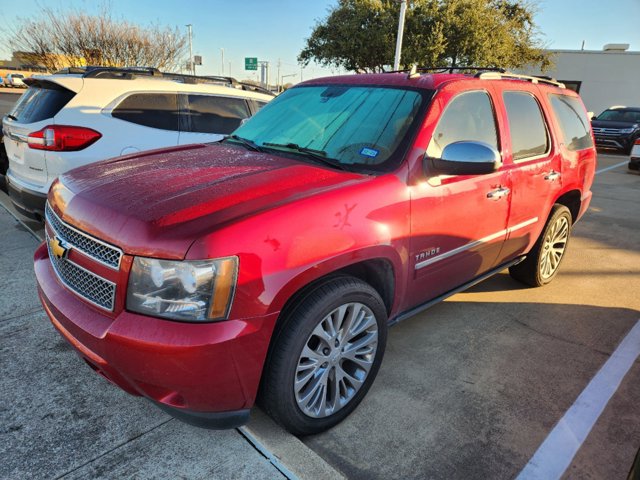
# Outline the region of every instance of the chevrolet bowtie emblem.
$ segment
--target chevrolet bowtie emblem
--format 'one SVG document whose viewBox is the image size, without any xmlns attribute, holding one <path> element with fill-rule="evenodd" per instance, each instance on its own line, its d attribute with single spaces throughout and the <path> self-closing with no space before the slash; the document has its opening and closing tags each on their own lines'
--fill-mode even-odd
<svg viewBox="0 0 640 480">
<path fill-rule="evenodd" d="M 56 237 L 54 237 L 49 239 L 49 246 L 51 251 L 56 258 L 61 259 L 66 258 L 70 249 L 63 241 Z"/>
</svg>

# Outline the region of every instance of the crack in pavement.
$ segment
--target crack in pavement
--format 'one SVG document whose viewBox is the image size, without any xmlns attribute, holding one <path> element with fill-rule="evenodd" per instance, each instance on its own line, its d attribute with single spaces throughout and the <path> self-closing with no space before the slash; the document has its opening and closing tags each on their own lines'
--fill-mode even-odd
<svg viewBox="0 0 640 480">
<path fill-rule="evenodd" d="M 71 474 L 101 458 L 140 438 L 145 435 L 160 428 L 175 419 L 170 417 L 169 419 L 131 438 L 126 441 L 119 444 L 97 456 L 78 466 L 56 477 L 55 476 L 55 480 L 59 480 Z"/>
<path fill-rule="evenodd" d="M 574 341 L 555 335 L 551 333 L 541 331 L 525 323 L 516 317 L 510 315 L 512 319 L 518 324 L 540 335 L 545 337 L 554 339 L 571 345 L 584 347 L 593 352 L 603 355 L 607 357 L 611 356 L 611 352 L 607 352 L 576 341 Z"/>
<path fill-rule="evenodd" d="M 12 316 L 8 317 L 0 318 L 0 322 L 3 322 L 12 320 L 16 319 L 36 313 L 40 312 L 44 313 L 42 307 L 38 307 L 38 308 Z"/>
<path fill-rule="evenodd" d="M 263 457 L 270 462 L 270 463 L 282 476 L 288 480 L 297 480 L 297 476 L 288 470 L 281 462 L 278 457 L 271 453 L 254 438 L 245 432 L 243 428 L 237 428 L 235 429 L 246 442 Z"/>
</svg>

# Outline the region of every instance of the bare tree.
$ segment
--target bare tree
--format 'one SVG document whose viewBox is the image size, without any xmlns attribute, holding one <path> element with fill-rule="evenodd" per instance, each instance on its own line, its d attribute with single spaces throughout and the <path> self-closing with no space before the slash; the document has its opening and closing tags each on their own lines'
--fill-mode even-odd
<svg viewBox="0 0 640 480">
<path fill-rule="evenodd" d="M 175 70 L 184 58 L 187 37 L 176 28 L 164 27 L 157 25 L 143 27 L 124 20 L 115 20 L 107 8 L 103 8 L 100 15 L 91 15 L 75 10 L 64 12 L 55 11 L 50 8 L 43 8 L 38 19 L 19 19 L 18 24 L 5 35 L 12 50 L 20 53 L 23 58 L 30 63 L 42 65 L 50 71 L 55 71 L 65 67 L 90 65 L 119 66 L 147 66 L 169 71 Z"/>
</svg>

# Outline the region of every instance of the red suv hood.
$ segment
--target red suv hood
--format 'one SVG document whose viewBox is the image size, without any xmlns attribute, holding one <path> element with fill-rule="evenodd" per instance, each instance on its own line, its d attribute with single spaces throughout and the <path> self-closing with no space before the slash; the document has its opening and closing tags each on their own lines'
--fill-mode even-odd
<svg viewBox="0 0 640 480">
<path fill-rule="evenodd" d="M 101 162 L 75 169 L 61 176 L 50 191 L 49 200 L 53 207 L 64 220 L 87 232 L 124 249 L 126 253 L 137 255 L 150 255 L 168 258 L 183 258 L 192 242 L 219 225 L 344 184 L 361 181 L 365 178 L 361 175 L 327 169 L 289 159 L 226 145 L 191 145 L 186 147 L 158 150 Z"/>
</svg>

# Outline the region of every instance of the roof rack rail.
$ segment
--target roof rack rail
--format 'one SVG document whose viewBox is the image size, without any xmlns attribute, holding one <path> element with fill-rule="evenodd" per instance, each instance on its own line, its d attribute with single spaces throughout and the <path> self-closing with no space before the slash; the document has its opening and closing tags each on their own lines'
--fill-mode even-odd
<svg viewBox="0 0 640 480">
<path fill-rule="evenodd" d="M 554 79 L 547 76 L 538 76 L 519 74 L 507 71 L 499 72 L 492 71 L 494 72 L 480 72 L 475 75 L 476 78 L 483 79 L 511 79 L 528 81 L 535 84 L 542 83 L 556 86 L 560 88 L 567 88 L 564 84 Z"/>
<path fill-rule="evenodd" d="M 406 69 L 390 71 L 383 73 L 410 73 L 414 71 L 417 72 L 452 73 L 455 71 L 487 71 L 506 72 L 506 70 L 502 68 L 498 67 L 478 67 L 474 66 L 454 67 L 417 67 L 413 67 Z"/>
<path fill-rule="evenodd" d="M 204 84 L 213 83 L 231 86 L 240 89 L 247 91 L 253 91 L 270 95 L 275 96 L 275 94 L 267 89 L 247 83 L 237 81 L 234 77 L 216 76 L 197 76 L 185 74 L 166 72 L 162 72 L 153 67 L 116 67 L 94 66 L 88 66 L 86 67 L 68 67 L 54 73 L 57 74 L 79 74 L 86 78 L 133 79 L 143 76 L 148 76 L 170 80 L 178 81 L 189 84 Z"/>
</svg>

